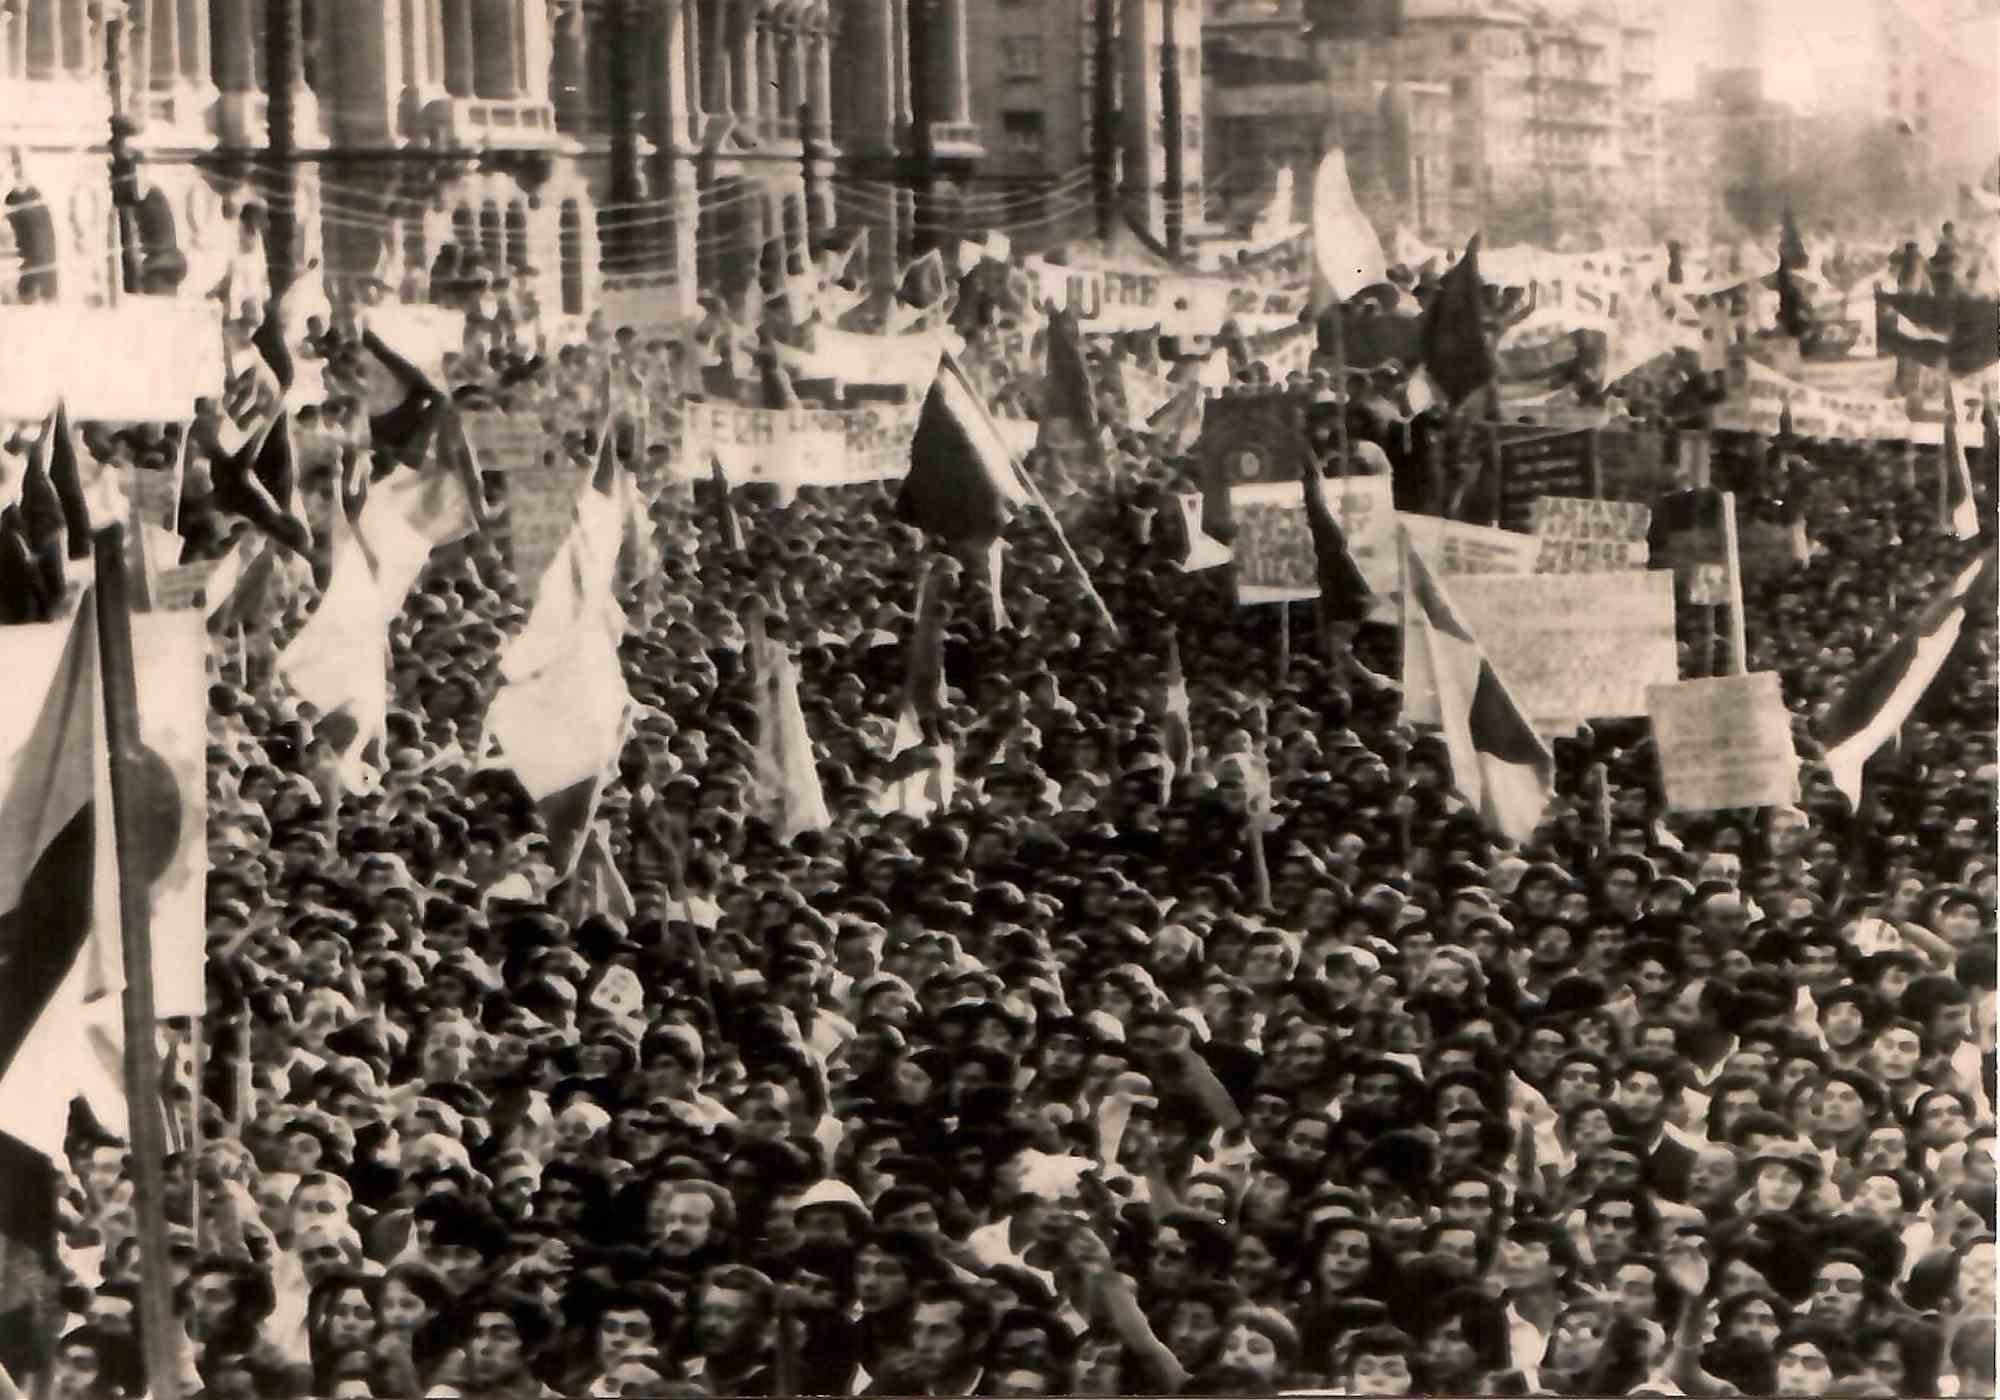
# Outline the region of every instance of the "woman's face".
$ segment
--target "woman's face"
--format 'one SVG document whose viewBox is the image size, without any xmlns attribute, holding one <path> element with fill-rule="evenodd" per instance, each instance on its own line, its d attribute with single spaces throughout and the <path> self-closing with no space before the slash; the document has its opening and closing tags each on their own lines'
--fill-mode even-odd
<svg viewBox="0 0 2000 1400">
<path fill-rule="evenodd" d="M 1255 1235 L 1245 1235 L 1238 1241 L 1232 1259 L 1231 1278 L 1246 1295 L 1254 1298 L 1262 1295 L 1276 1282 L 1279 1270 L 1278 1262 L 1264 1241 Z"/>
<path fill-rule="evenodd" d="M 1799 1198 L 1803 1188 L 1803 1182 L 1795 1170 L 1781 1163 L 1767 1162 L 1758 1169 L 1753 1185 L 1758 1209 L 1765 1212 L 1780 1213 L 1790 1210 Z"/>
<path fill-rule="evenodd" d="M 357 1287 L 342 1290 L 330 1303 L 325 1324 L 328 1343 L 336 1350 L 365 1348 L 373 1338 L 376 1324 L 375 1311 L 363 1290 Z"/>
<path fill-rule="evenodd" d="M 1454 959 L 1439 959 L 1432 962 L 1425 975 L 1425 986 L 1433 994 L 1447 1001 L 1460 1001 L 1469 995 L 1471 980 L 1464 967 Z"/>
<path fill-rule="evenodd" d="M 1859 1166 L 1869 1170 L 1901 1170 L 1907 1163 L 1907 1140 L 1901 1128 L 1890 1126 L 1873 1129 L 1864 1141 L 1859 1157 Z"/>
<path fill-rule="evenodd" d="M 1448 1319 L 1432 1331 L 1425 1341 L 1423 1357 L 1432 1372 L 1433 1380 L 1466 1376 L 1477 1364 L 1476 1352 L 1466 1338 L 1462 1318 L 1455 1316 Z"/>
<path fill-rule="evenodd" d="M 1335 1229 L 1330 1233 L 1320 1249 L 1316 1263 L 1317 1281 L 1322 1292 L 1328 1295 L 1344 1293 L 1356 1287 L 1369 1272 L 1372 1254 L 1369 1238 L 1364 1231 L 1349 1229 Z"/>
<path fill-rule="evenodd" d="M 1844 1050 L 1859 1042 L 1865 1028 L 1864 1017 L 1859 1007 L 1851 1002 L 1839 1002 L 1822 1010 L 1821 1026 L 1829 1046 L 1837 1050 Z"/>
<path fill-rule="evenodd" d="M 400 1279 L 392 1278 L 384 1283 L 380 1296 L 379 1322 L 383 1330 L 400 1333 L 414 1333 L 429 1317 L 430 1309 L 421 1297 Z"/>
</svg>

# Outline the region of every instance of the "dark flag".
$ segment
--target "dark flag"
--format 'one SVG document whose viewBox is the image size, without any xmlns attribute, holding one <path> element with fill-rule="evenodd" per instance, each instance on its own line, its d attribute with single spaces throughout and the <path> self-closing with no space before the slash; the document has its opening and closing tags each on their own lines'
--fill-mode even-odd
<svg viewBox="0 0 2000 1400">
<path fill-rule="evenodd" d="M 1483 293 L 1477 255 L 1480 235 L 1474 234 L 1461 257 L 1446 274 L 1423 316 L 1421 331 L 1421 350 L 1424 367 L 1453 406 L 1492 380 L 1496 372 L 1495 355 L 1486 335 L 1483 316 Z"/>
<path fill-rule="evenodd" d="M 1028 501 L 1008 447 L 956 360 L 948 352 L 942 359 L 922 409 L 911 447 L 911 465 L 897 503 L 897 518 L 953 544 L 986 546 L 998 538 L 1014 510 Z"/>
</svg>

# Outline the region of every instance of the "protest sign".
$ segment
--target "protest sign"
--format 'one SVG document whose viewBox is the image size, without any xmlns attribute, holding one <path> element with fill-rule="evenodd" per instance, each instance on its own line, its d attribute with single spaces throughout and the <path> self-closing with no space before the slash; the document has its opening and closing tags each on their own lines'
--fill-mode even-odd
<svg viewBox="0 0 2000 1400">
<path fill-rule="evenodd" d="M 1453 604 L 1536 729 L 1548 735 L 1569 733 L 1580 720 L 1637 716 L 1646 713 L 1646 687 L 1672 683 L 1678 677 L 1672 574 L 1663 570 L 1634 570 L 1588 575 L 1491 576 L 1453 593 Z M 1441 723 L 1435 691 L 1405 684 L 1405 717 L 1415 724 Z M 1406 630 L 1406 664 L 1411 641 Z"/>
<path fill-rule="evenodd" d="M 1295 483 L 1288 490 L 1284 484 L 1239 488 L 1233 495 L 1235 535 L 1232 542 L 1237 600 L 1241 605 L 1306 600 L 1318 597 L 1316 556 L 1303 505 L 1302 488 Z"/>
<path fill-rule="evenodd" d="M 1779 675 L 1773 671 L 1694 680 L 1648 688 L 1647 703 L 1669 808 L 1680 813 L 1796 803 L 1800 799 L 1799 764 L 1793 741 L 1792 718 L 1783 701 Z"/>
<path fill-rule="evenodd" d="M 574 523 L 578 493 L 591 479 L 589 473 L 568 465 L 514 470 L 507 478 L 506 535 L 511 565 L 524 606 L 531 604 L 549 564 L 558 554 Z"/>
<path fill-rule="evenodd" d="M 66 401 L 71 421 L 156 422 L 189 419 L 197 397 L 221 398 L 224 379 L 223 342 L 218 302 L 185 302 L 165 297 L 128 297 L 113 308 L 46 304 L 0 306 L 0 418 L 37 420 L 52 412 L 59 398 Z"/>
<path fill-rule="evenodd" d="M 908 473 L 908 452 L 922 408 L 918 403 L 870 403 L 851 409 L 760 409 L 719 402 L 688 403 L 681 427 L 680 471 L 686 476 L 705 476 L 711 458 L 720 459 L 725 474 L 733 484 L 766 482 L 789 486 L 833 486 L 900 478 Z"/>
<path fill-rule="evenodd" d="M 1306 437 L 1302 410 L 1292 397 L 1281 393 L 1224 394 L 1208 402 L 1195 452 L 1201 463 L 1205 531 L 1227 543 L 1232 529 L 1232 492 L 1241 487 L 1256 484 L 1297 483 L 1302 464 L 1311 457 L 1311 447 Z"/>
<path fill-rule="evenodd" d="M 1649 506 L 1628 502 L 1546 496 L 1535 499 L 1530 513 L 1534 532 L 1541 542 L 1535 573 L 1578 573 L 1646 567 L 1648 556 L 1647 536 L 1651 512 Z"/>
<path fill-rule="evenodd" d="M 1534 498 L 1547 495 L 1582 497 L 1591 495 L 1591 429 L 1517 437 L 1500 443 L 1500 525 L 1521 531 L 1528 528 Z"/>
<path fill-rule="evenodd" d="M 532 415 L 495 412 L 474 412 L 461 415 L 466 437 L 483 472 L 516 472 L 543 467 L 548 444 L 542 422 Z"/>
<path fill-rule="evenodd" d="M 696 312 L 693 294 L 676 283 L 602 288 L 597 299 L 601 324 L 612 332 L 629 327 L 636 332 L 641 343 L 654 339 L 676 339 L 685 335 L 693 323 Z"/>
<path fill-rule="evenodd" d="M 1533 535 L 1431 516 L 1402 513 L 1395 519 L 1408 534 L 1412 545 L 1439 576 L 1533 573 L 1540 545 Z"/>
<path fill-rule="evenodd" d="M 1276 602 L 1318 596 L 1316 560 L 1304 504 L 1303 485 L 1296 481 L 1237 487 L 1231 491 L 1232 513 L 1252 512 L 1256 536 L 1245 546 L 1239 518 L 1236 550 L 1238 603 Z M 1385 477 L 1357 477 L 1325 481 L 1327 504 L 1341 527 L 1354 561 L 1371 590 L 1385 599 L 1398 590 L 1401 581 L 1391 481 Z"/>
<path fill-rule="evenodd" d="M 806 347 L 778 346 L 778 353 L 786 368 L 805 377 L 835 379 L 844 383 L 906 386 L 919 396 L 935 377 L 944 342 L 935 334 L 883 335 L 841 330 L 824 324 L 812 327 Z"/>
</svg>

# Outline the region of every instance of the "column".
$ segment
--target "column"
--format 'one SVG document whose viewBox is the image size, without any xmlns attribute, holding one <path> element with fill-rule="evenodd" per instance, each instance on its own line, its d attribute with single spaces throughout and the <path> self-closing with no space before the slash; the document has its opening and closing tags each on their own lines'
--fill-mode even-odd
<svg viewBox="0 0 2000 1400">
<path fill-rule="evenodd" d="M 706 18 L 706 49 L 702 67 L 704 106 L 712 114 L 734 113 L 734 84 L 732 80 L 729 28 L 734 0 L 700 0 Z"/>
<path fill-rule="evenodd" d="M 759 128 L 761 81 L 758 48 L 763 25 L 756 13 L 757 0 L 736 0 L 734 24 L 736 28 L 733 58 L 735 68 L 736 102 L 735 111 L 753 131 Z"/>
<path fill-rule="evenodd" d="M 805 37 L 795 19 L 783 25 L 779 32 L 780 106 L 786 122 L 797 120 L 801 103 L 806 102 L 807 92 L 805 58 Z M 797 134 L 803 139 L 805 132 L 801 129 Z"/>
<path fill-rule="evenodd" d="M 559 127 L 570 135 L 582 135 L 588 128 L 589 111 L 587 100 L 586 65 L 587 57 L 584 46 L 584 15 L 580 0 L 563 0 L 557 11 L 553 41 L 551 89 Z"/>
<path fill-rule="evenodd" d="M 25 35 L 25 59 L 26 75 L 30 80 L 47 79 L 55 76 L 60 65 L 60 46 L 57 7 L 61 0 L 26 0 Z"/>
<path fill-rule="evenodd" d="M 92 23 L 89 11 L 89 0 L 62 0 L 61 40 L 62 50 L 60 65 L 63 72 L 72 77 L 84 78 L 99 70 L 100 65 L 92 61 L 93 35 L 101 35 L 101 26 Z"/>
<path fill-rule="evenodd" d="M 689 33 L 695 20 L 687 0 L 666 0 L 658 14 L 658 43 L 653 102 L 650 107 L 654 146 L 661 152 L 687 144 L 689 131 L 688 117 L 698 103 L 698 89 L 691 81 Z"/>
<path fill-rule="evenodd" d="M 446 90 L 454 98 L 471 98 L 477 93 L 474 24 L 472 0 L 441 0 L 444 46 Z"/>
<path fill-rule="evenodd" d="M 476 0 L 474 42 L 475 89 L 481 98 L 510 100 L 517 96 L 519 67 L 516 0 Z"/>
<path fill-rule="evenodd" d="M 257 87 L 255 0 L 221 0 L 222 8 L 214 14 L 215 28 L 220 31 L 220 50 L 213 55 L 215 80 L 222 93 L 251 94 Z"/>
<path fill-rule="evenodd" d="M 808 101 L 810 106 L 813 138 L 823 142 L 830 140 L 833 121 L 833 89 L 831 81 L 831 56 L 832 40 L 825 12 L 817 12 L 807 33 L 808 55 Z"/>
<path fill-rule="evenodd" d="M 549 101 L 551 72 L 553 60 L 547 0 L 522 0 L 521 25 L 521 43 L 524 72 L 521 90 L 523 95 L 533 101 L 544 102 Z"/>
<path fill-rule="evenodd" d="M 936 106 L 941 119 L 960 125 L 969 125 L 971 121 L 970 88 L 966 11 L 967 0 L 938 0 L 940 15 L 939 31 L 944 48 L 942 70 L 946 77 L 945 96 Z M 1166 0 L 1175 4 L 1179 0 Z"/>
<path fill-rule="evenodd" d="M 147 70 L 134 85 L 135 89 L 170 90 L 179 78 L 180 64 L 177 0 L 144 0 L 144 46 Z"/>
<path fill-rule="evenodd" d="M 180 63 L 182 80 L 197 89 L 208 86 L 211 72 L 209 0 L 179 0 Z"/>
<path fill-rule="evenodd" d="M 424 90 L 431 80 L 426 39 L 427 16 L 424 0 L 398 0 L 398 36 L 401 48 L 406 81 L 417 102 L 422 103 Z"/>
<path fill-rule="evenodd" d="M 898 138 L 909 132 L 915 119 L 912 104 L 913 97 L 910 60 L 909 0 L 887 0 L 890 12 L 892 66 L 890 73 L 894 129 Z"/>
<path fill-rule="evenodd" d="M 761 128 L 767 137 L 776 137 L 790 113 L 785 103 L 781 85 L 782 77 L 781 34 L 768 14 L 759 14 L 756 23 L 757 84 L 762 115 Z"/>
</svg>

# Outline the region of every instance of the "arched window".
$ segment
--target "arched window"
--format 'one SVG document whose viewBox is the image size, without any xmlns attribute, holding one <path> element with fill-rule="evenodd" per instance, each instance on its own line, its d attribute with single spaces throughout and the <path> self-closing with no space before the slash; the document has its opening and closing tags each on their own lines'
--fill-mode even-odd
<svg viewBox="0 0 2000 1400">
<path fill-rule="evenodd" d="M 561 207 L 559 229 L 559 256 L 562 311 L 564 315 L 575 316 L 584 314 L 585 287 L 583 238 L 584 226 L 578 202 L 568 199 Z"/>
<path fill-rule="evenodd" d="M 141 288 L 147 294 L 172 295 L 186 278 L 189 269 L 178 243 L 177 223 L 171 202 L 165 190 L 156 186 L 147 192 L 135 211 L 135 220 L 141 251 Z"/>
<path fill-rule="evenodd" d="M 504 272 L 506 266 L 504 232 L 501 214 L 497 204 L 489 200 L 482 207 L 480 215 L 480 252 L 485 266 L 497 274 Z"/>
<path fill-rule="evenodd" d="M 31 186 L 21 186 L 9 191 L 5 198 L 6 219 L 17 259 L 16 295 L 22 303 L 55 301 L 58 294 L 58 242 L 53 217 L 39 190 Z"/>
<path fill-rule="evenodd" d="M 507 256 L 506 269 L 510 275 L 518 274 L 532 265 L 529 244 L 529 229 L 525 204 L 517 200 L 509 203 L 506 213 L 506 240 Z"/>
</svg>

